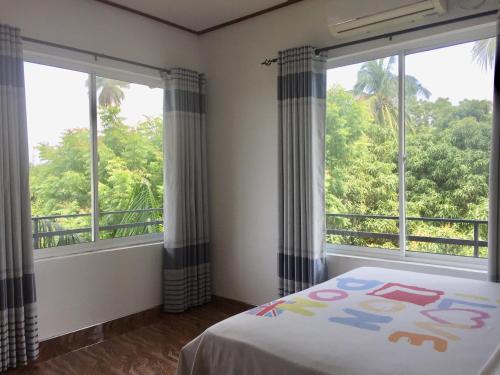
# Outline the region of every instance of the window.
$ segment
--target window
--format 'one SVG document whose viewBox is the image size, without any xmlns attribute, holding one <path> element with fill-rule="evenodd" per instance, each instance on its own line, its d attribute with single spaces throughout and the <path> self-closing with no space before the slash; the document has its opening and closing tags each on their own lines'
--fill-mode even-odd
<svg viewBox="0 0 500 375">
<path fill-rule="evenodd" d="M 326 158 L 326 202 L 327 242 L 339 249 L 372 248 L 399 251 L 405 255 L 424 253 L 480 258 L 487 258 L 487 232 L 489 156 L 492 121 L 493 71 L 493 52 L 496 40 L 493 38 L 420 52 L 405 53 L 332 69 L 328 73 Z M 404 88 L 404 98 L 400 98 Z"/>
<path fill-rule="evenodd" d="M 34 248 L 38 249 L 81 244 L 120 237 L 128 237 L 162 232 L 163 176 L 162 125 L 163 90 L 75 71 L 25 62 L 25 71 L 29 145 L 30 149 L 30 181 Z"/>
</svg>

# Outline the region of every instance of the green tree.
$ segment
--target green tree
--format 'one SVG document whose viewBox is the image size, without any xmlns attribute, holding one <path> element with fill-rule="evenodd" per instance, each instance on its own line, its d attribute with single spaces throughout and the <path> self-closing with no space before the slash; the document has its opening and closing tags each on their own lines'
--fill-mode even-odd
<svg viewBox="0 0 500 375">
<path fill-rule="evenodd" d="M 379 126 L 375 119 L 369 102 L 357 99 L 353 94 L 339 87 L 335 87 L 329 90 L 327 98 L 326 165 L 326 176 L 325 180 L 327 212 L 338 213 L 379 214 L 397 214 L 398 207 L 397 188 L 398 183 L 397 170 L 397 144 L 389 127 Z M 333 222 L 329 217 L 327 225 L 350 230 L 398 233 L 395 223 L 388 221 L 337 219 Z M 338 236 L 331 236 L 330 242 L 348 243 L 354 245 L 365 245 L 367 241 L 357 238 L 342 239 Z M 370 241 L 371 245 L 395 247 L 390 241 Z"/>
<path fill-rule="evenodd" d="M 161 208 L 163 200 L 163 169 L 162 136 L 163 122 L 161 117 L 146 117 L 136 125 L 125 124 L 118 106 L 108 106 L 99 107 L 101 130 L 98 135 L 99 165 L 98 163 L 99 187 L 100 225 L 109 225 L 156 221 L 161 220 L 161 211 L 141 211 L 146 209 Z M 34 217 L 43 216 L 86 214 L 91 213 L 91 150 L 90 133 L 88 129 L 74 128 L 63 133 L 58 144 L 54 145 L 41 144 L 37 146 L 40 162 L 32 165 L 30 173 L 32 209 Z M 89 215 L 40 220 L 38 227 L 39 232 L 91 227 Z M 141 226 L 101 231 L 101 238 L 109 238 L 161 231 L 162 225 Z M 46 247 L 90 240 L 90 233 L 66 236 L 48 237 L 39 243 L 40 247 Z M 123 214 L 106 214 L 107 211 L 136 210 L 140 212 Z"/>
<path fill-rule="evenodd" d="M 448 99 L 440 98 L 433 102 L 426 100 L 415 100 L 409 109 L 409 115 L 415 124 L 415 130 L 407 134 L 406 142 L 408 159 L 406 167 L 407 197 L 407 216 L 473 219 L 483 219 L 487 218 L 488 171 L 492 110 L 491 102 L 483 100 L 465 100 L 454 106 Z M 326 170 L 326 200 L 327 212 L 336 213 L 373 214 L 398 216 L 398 174 L 397 154 L 398 146 L 390 127 L 379 124 L 369 102 L 339 87 L 335 87 L 329 90 L 327 99 Z M 472 239 L 473 227 L 469 224 L 449 224 L 408 221 L 408 233 L 417 236 L 459 238 Z M 353 231 L 398 234 L 397 220 L 327 218 L 327 227 Z M 472 255 L 472 247 L 426 243 L 408 242 L 409 250 L 465 255 Z M 364 246 L 398 248 L 398 243 L 394 240 L 340 236 L 329 236 L 329 242 Z M 486 225 L 481 225 L 480 230 L 481 239 L 486 239 Z"/>
<path fill-rule="evenodd" d="M 359 97 L 368 99 L 372 108 L 373 113 L 378 123 L 385 126 L 389 126 L 393 131 L 393 134 L 397 134 L 398 118 L 398 77 L 394 66 L 397 60 L 397 56 L 392 56 L 388 58 L 374 60 L 364 63 L 358 73 L 358 78 L 353 90 L 354 94 Z M 405 94 L 407 100 L 415 100 L 419 98 L 429 99 L 431 93 L 414 77 L 408 74 L 405 78 Z"/>
</svg>

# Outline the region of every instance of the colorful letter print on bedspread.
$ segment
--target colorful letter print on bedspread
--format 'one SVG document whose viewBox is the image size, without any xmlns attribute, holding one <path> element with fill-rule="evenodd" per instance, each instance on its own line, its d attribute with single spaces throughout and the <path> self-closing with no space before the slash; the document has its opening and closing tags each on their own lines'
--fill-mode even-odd
<svg viewBox="0 0 500 375">
<path fill-rule="evenodd" d="M 487 322 L 492 316 L 489 312 L 497 308 L 500 300 L 492 303 L 496 299 L 461 293 L 454 294 L 458 299 L 447 295 L 442 291 L 394 282 L 386 282 L 348 277 L 336 279 L 338 289 L 322 289 L 314 290 L 302 296 L 292 296 L 259 306 L 247 312 L 247 314 L 263 317 L 277 317 L 286 312 L 296 316 L 311 317 L 324 308 L 333 307 L 327 319 L 331 323 L 371 331 L 386 331 L 388 341 L 400 345 L 410 345 L 414 347 L 428 346 L 429 341 L 436 352 L 446 352 L 448 348 L 448 341 L 457 342 L 461 340 L 460 331 L 480 329 L 487 326 Z M 392 325 L 395 318 L 409 307 L 409 304 L 420 306 L 413 322 L 409 324 L 410 331 L 399 331 Z M 338 301 L 348 299 L 351 295 L 368 296 L 343 308 L 334 307 Z"/>
<path fill-rule="evenodd" d="M 366 294 L 373 296 L 381 297 L 398 301 L 407 302 L 418 305 L 423 306 L 427 305 L 436 301 L 445 293 L 441 291 L 433 290 L 424 288 L 396 283 L 387 283 L 379 289 Z"/>
<path fill-rule="evenodd" d="M 337 287 L 344 290 L 351 291 L 359 291 L 364 290 L 371 289 L 383 283 L 377 280 L 366 280 L 355 278 L 348 277 L 346 278 L 337 278 Z"/>
<path fill-rule="evenodd" d="M 247 314 L 266 317 L 276 317 L 285 311 L 279 308 L 279 306 L 285 301 L 275 301 L 258 306 L 248 311 L 247 310 Z"/>
<path fill-rule="evenodd" d="M 343 309 L 343 312 L 351 316 L 343 317 L 333 317 L 329 318 L 330 322 L 353 326 L 362 329 L 376 331 L 380 330 L 380 325 L 376 323 L 390 323 L 393 319 L 392 317 L 370 313 L 364 312 L 359 310 L 347 308 L 348 309 Z"/>
<path fill-rule="evenodd" d="M 310 309 L 315 308 L 324 308 L 329 306 L 323 302 L 319 302 L 300 297 L 296 297 L 290 300 L 280 300 L 276 301 L 266 304 L 262 305 L 250 310 L 246 313 L 252 315 L 268 317 L 276 317 L 286 311 L 292 312 L 300 315 L 307 316 L 312 316 L 316 314 Z"/>
</svg>

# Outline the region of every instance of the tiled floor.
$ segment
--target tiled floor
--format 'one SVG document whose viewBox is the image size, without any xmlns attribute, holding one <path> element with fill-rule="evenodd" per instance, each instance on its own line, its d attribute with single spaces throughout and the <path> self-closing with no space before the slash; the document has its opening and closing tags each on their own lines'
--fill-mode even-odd
<svg viewBox="0 0 500 375">
<path fill-rule="evenodd" d="M 230 316 L 245 310 L 248 306 L 238 303 L 222 299 L 217 299 L 206 305 L 191 309 L 184 313 L 178 314 L 161 314 L 155 322 L 115 336 L 93 345 L 37 363 L 27 367 L 8 372 L 10 374 L 55 374 L 68 375 L 97 374 L 101 375 L 108 374 L 175 374 L 179 354 L 181 347 L 194 338 L 210 326 Z"/>
</svg>

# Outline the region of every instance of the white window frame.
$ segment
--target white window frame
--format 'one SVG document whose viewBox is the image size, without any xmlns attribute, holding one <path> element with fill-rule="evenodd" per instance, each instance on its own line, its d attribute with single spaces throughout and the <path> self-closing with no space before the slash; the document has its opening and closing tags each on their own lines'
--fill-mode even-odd
<svg viewBox="0 0 500 375">
<path fill-rule="evenodd" d="M 104 77 L 157 88 L 163 88 L 163 81 L 158 71 L 152 70 L 120 63 L 109 64 L 108 62 L 89 59 L 87 55 L 64 51 L 50 47 L 35 45 L 28 43 L 24 50 L 24 61 L 37 64 L 65 69 L 89 74 L 91 88 L 89 97 L 91 145 L 91 165 L 92 213 L 92 240 L 88 242 L 62 246 L 38 249 L 34 249 L 34 260 L 72 255 L 97 251 L 126 248 L 163 242 L 164 234 L 158 233 L 109 239 L 99 239 L 98 178 L 97 172 L 98 168 L 97 139 L 97 104 L 95 86 L 96 76 Z"/>
<path fill-rule="evenodd" d="M 327 63 L 328 69 L 332 69 L 364 62 L 389 56 L 398 56 L 399 102 L 398 121 L 399 132 L 398 143 L 398 167 L 399 189 L 405 193 L 399 195 L 399 218 L 400 238 L 398 250 L 347 245 L 332 244 L 326 243 L 326 249 L 327 253 L 412 262 L 455 267 L 484 271 L 487 267 L 488 259 L 449 255 L 406 251 L 406 242 L 405 204 L 406 200 L 405 171 L 405 156 L 404 95 L 405 57 L 412 54 L 451 46 L 488 38 L 496 37 L 496 22 L 489 22 L 483 24 L 440 33 L 435 35 L 418 38 L 401 42 L 390 42 L 386 46 L 370 49 L 370 43 L 358 46 L 361 52 L 342 53 L 342 50 L 334 50 Z"/>
</svg>

